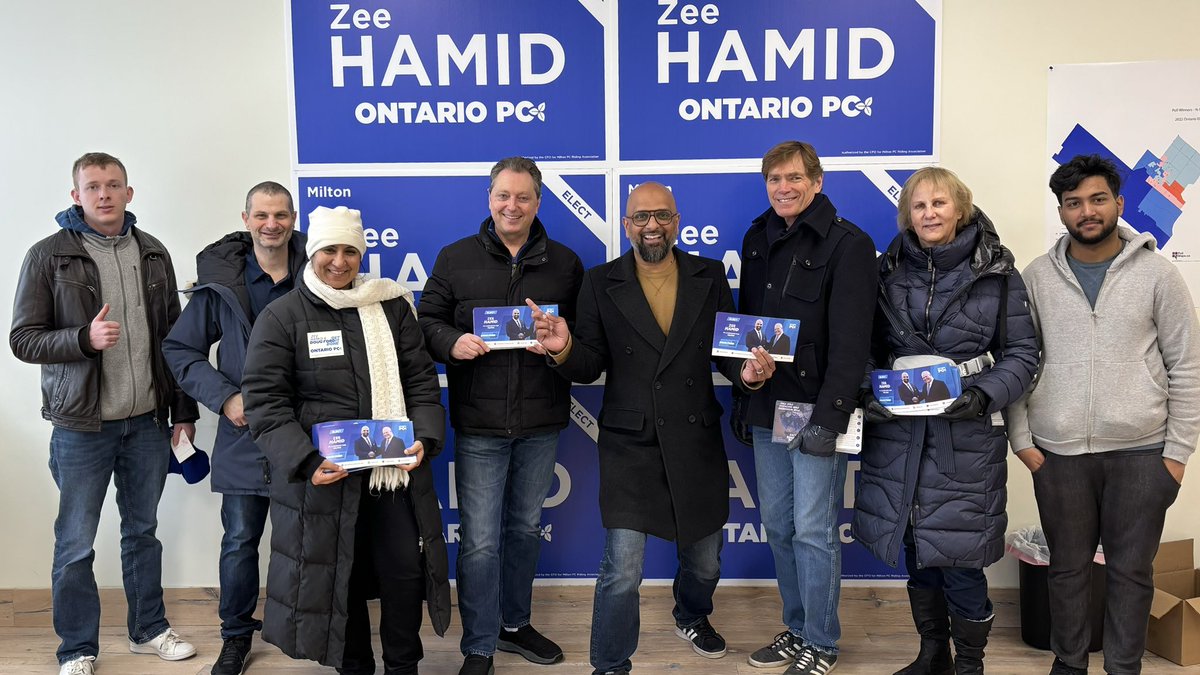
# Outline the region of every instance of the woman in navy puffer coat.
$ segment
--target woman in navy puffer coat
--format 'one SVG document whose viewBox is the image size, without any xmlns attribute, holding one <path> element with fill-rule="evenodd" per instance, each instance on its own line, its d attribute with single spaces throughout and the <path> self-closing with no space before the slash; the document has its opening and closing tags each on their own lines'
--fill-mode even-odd
<svg viewBox="0 0 1200 675">
<path fill-rule="evenodd" d="M 1002 245 L 990 220 L 972 204 L 971 192 L 952 172 L 937 167 L 918 170 L 905 184 L 899 202 L 900 233 L 880 258 L 880 288 L 872 351 L 873 367 L 887 369 L 899 357 L 921 355 L 941 356 L 961 364 L 963 393 L 938 416 L 894 416 L 866 390 L 862 397 L 867 416 L 853 529 L 856 537 L 880 559 L 895 567 L 903 545 L 914 621 L 922 638 L 919 658 L 897 675 L 979 673 L 993 615 L 983 568 L 1001 557 L 1006 524 L 1007 441 L 1001 411 L 1025 392 L 1037 368 L 1038 348 L 1024 284 L 1015 268 L 1012 254 Z M 948 641 L 952 636 L 957 657 L 952 660 Z"/>
</svg>

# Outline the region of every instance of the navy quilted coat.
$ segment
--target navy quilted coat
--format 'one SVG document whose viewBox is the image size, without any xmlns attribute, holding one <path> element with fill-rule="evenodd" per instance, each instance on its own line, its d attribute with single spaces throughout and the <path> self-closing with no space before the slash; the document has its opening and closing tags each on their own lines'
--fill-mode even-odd
<svg viewBox="0 0 1200 675">
<path fill-rule="evenodd" d="M 952 422 L 938 417 L 897 417 L 891 422 L 866 425 L 853 527 L 854 536 L 881 560 L 896 567 L 906 525 L 913 523 L 917 566 L 983 568 L 1001 557 L 1006 526 L 1006 432 L 997 414 L 1026 391 L 1036 370 L 1039 354 L 1024 283 L 1014 266 L 1013 256 L 1001 243 L 992 224 L 979 209 L 950 244 L 923 249 L 912 231 L 899 234 L 880 258 L 880 287 L 872 350 L 874 367 L 888 368 L 896 357 L 933 353 L 961 362 L 991 351 L 997 362 L 990 369 L 964 379 L 963 387 L 974 386 L 986 394 L 990 402 L 983 416 Z M 1006 331 L 997 330 L 1002 312 L 1007 316 Z"/>
</svg>

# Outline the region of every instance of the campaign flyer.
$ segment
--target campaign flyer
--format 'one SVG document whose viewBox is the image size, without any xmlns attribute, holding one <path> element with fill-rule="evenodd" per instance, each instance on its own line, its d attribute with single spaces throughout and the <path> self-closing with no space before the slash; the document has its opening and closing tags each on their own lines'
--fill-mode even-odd
<svg viewBox="0 0 1200 675">
<path fill-rule="evenodd" d="M 872 388 L 877 399 L 895 415 L 938 415 L 956 398 L 961 394 L 962 387 L 959 371 L 956 365 L 950 362 L 946 362 L 912 368 L 896 370 L 874 370 L 871 374 Z"/>
<path fill-rule="evenodd" d="M 814 406 L 808 403 L 777 400 L 774 413 L 772 432 L 772 443 L 789 443 L 809 422 Z M 837 436 L 834 450 L 848 454 L 859 454 L 862 448 L 863 430 L 863 410 L 857 407 L 851 415 L 846 432 Z"/>
<path fill-rule="evenodd" d="M 404 451 L 414 443 L 414 436 L 411 422 L 407 420 L 347 420 L 316 424 L 312 428 L 313 443 L 323 457 L 351 471 L 380 466 L 403 465 L 416 463 L 416 456 L 405 455 Z"/>
<path fill-rule="evenodd" d="M 473 309 L 473 332 L 493 349 L 511 349 L 528 347 L 537 344 L 532 317 L 532 310 L 526 305 L 503 307 L 479 307 Z M 538 305 L 546 314 L 558 316 L 558 304 Z"/>
<path fill-rule="evenodd" d="M 795 319 L 745 315 L 730 313 L 718 312 L 715 323 L 712 354 L 716 356 L 729 357 L 752 357 L 750 350 L 756 347 L 764 347 L 777 362 L 793 362 L 800 322 Z"/>
</svg>

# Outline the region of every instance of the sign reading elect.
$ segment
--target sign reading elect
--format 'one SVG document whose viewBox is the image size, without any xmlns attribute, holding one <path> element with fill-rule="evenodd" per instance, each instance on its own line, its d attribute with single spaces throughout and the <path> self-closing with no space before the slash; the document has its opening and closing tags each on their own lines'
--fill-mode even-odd
<svg viewBox="0 0 1200 675">
<path fill-rule="evenodd" d="M 516 151 L 538 160 L 602 160 L 604 143 L 603 25 L 582 3 L 559 0 L 524 0 L 517 9 L 510 3 L 469 0 L 430 3 L 426 0 L 365 0 L 346 2 L 291 1 L 291 38 L 296 120 L 297 154 L 300 164 L 451 162 L 493 161 Z"/>
<path fill-rule="evenodd" d="M 619 5 L 619 43 L 620 160 L 729 159 L 758 158 L 777 141 L 796 138 L 812 141 L 823 157 L 880 158 L 933 156 L 937 32 L 941 3 L 930 0 L 871 0 L 792 3 L 785 8 L 767 0 L 656 0 Z"/>
</svg>

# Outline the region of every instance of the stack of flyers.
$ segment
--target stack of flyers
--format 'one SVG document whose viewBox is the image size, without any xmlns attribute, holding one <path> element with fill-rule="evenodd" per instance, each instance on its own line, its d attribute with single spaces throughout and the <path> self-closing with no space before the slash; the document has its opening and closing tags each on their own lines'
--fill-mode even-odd
<svg viewBox="0 0 1200 675">
<path fill-rule="evenodd" d="M 777 400 L 774 413 L 772 432 L 772 442 L 787 444 L 808 424 L 814 407 L 811 403 L 806 403 Z M 836 451 L 848 454 L 858 454 L 862 451 L 863 429 L 863 410 L 857 407 L 851 415 L 846 432 L 838 435 L 835 444 Z"/>
<path fill-rule="evenodd" d="M 800 320 L 772 317 L 743 315 L 731 313 L 719 312 L 716 317 L 714 330 L 712 355 L 724 357 L 751 357 L 751 348 L 761 347 L 767 350 L 777 362 L 793 362 L 800 324 Z"/>
<path fill-rule="evenodd" d="M 313 443 L 323 457 L 350 471 L 379 466 L 414 464 L 417 460 L 416 455 L 405 455 L 404 451 L 414 443 L 414 436 L 411 422 L 407 420 L 345 420 L 317 424 L 312 427 Z"/>
<path fill-rule="evenodd" d="M 493 349 L 510 349 L 530 347 L 537 344 L 532 317 L 532 311 L 526 305 L 497 307 L 478 307 L 473 309 L 473 332 Z M 539 304 L 540 309 L 549 315 L 558 316 L 558 304 Z"/>
</svg>

